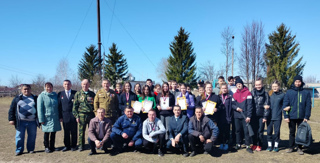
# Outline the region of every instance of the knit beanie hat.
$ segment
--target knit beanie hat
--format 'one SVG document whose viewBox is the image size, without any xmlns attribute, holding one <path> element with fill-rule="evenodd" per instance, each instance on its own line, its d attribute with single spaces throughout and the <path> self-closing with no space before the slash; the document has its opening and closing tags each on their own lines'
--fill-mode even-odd
<svg viewBox="0 0 320 163">
<path fill-rule="evenodd" d="M 239 83 L 241 83 L 243 85 L 244 84 L 242 80 L 243 79 L 237 78 L 235 82 L 235 86 L 236 85 Z"/>
<path fill-rule="evenodd" d="M 299 81 L 303 82 L 302 77 L 303 76 L 298 75 L 294 77 L 294 82 L 297 80 L 301 80 Z"/>
</svg>

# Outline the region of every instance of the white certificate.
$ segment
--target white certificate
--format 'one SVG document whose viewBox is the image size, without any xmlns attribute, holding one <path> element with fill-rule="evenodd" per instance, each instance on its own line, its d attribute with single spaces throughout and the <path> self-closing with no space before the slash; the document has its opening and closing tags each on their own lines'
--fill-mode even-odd
<svg viewBox="0 0 320 163">
<path fill-rule="evenodd" d="M 135 113 L 139 114 L 141 110 L 142 106 L 142 103 L 138 101 L 136 101 L 132 104 L 134 105 L 132 106 L 134 110 L 134 114 Z"/>
<path fill-rule="evenodd" d="M 148 113 L 148 111 L 152 109 L 153 103 L 152 101 L 147 100 L 146 99 L 143 103 L 144 112 L 142 113 Z"/>
<path fill-rule="evenodd" d="M 181 110 L 187 110 L 187 108 L 186 99 L 182 97 L 178 97 L 178 99 L 177 97 L 178 103 L 181 108 Z"/>
<path fill-rule="evenodd" d="M 203 107 L 206 109 L 205 112 L 206 114 L 213 115 L 214 113 L 214 108 L 216 108 L 216 102 L 214 102 L 209 100 L 205 103 L 207 104 Z"/>
<path fill-rule="evenodd" d="M 169 97 L 165 97 L 164 99 L 164 97 L 160 97 L 160 106 L 162 110 L 168 110 L 169 104 Z"/>
</svg>

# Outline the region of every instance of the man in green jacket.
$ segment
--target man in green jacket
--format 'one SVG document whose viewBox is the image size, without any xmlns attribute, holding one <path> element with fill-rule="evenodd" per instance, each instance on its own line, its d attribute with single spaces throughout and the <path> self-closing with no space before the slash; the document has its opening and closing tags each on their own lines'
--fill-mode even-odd
<svg viewBox="0 0 320 163">
<path fill-rule="evenodd" d="M 86 125 L 88 125 L 91 119 L 95 117 L 93 101 L 94 101 L 95 93 L 89 90 L 90 84 L 88 79 L 84 79 L 81 83 L 82 90 L 79 91 L 75 94 L 74 99 L 74 103 L 72 112 L 76 119 L 77 123 L 79 123 L 79 152 L 84 151 L 83 146 L 85 143 L 85 135 Z"/>
</svg>

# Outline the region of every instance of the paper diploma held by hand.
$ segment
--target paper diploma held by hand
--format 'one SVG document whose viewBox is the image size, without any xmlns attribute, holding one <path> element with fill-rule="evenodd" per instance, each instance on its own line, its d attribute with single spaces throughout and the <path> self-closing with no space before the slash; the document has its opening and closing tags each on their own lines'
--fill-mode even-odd
<svg viewBox="0 0 320 163">
<path fill-rule="evenodd" d="M 206 108 L 205 111 L 206 114 L 213 115 L 214 113 L 214 108 L 216 108 L 216 102 L 215 102 L 208 100 L 205 105 L 204 108 Z"/>
<path fill-rule="evenodd" d="M 160 106 L 162 110 L 168 110 L 169 104 L 169 98 L 168 97 L 164 98 L 165 97 L 160 97 Z"/>
<path fill-rule="evenodd" d="M 135 113 L 139 114 L 141 110 L 142 106 L 142 103 L 138 101 L 136 101 L 132 104 L 134 105 L 132 106 L 134 110 L 134 114 Z"/>
<path fill-rule="evenodd" d="M 177 97 L 177 99 L 178 103 L 181 108 L 181 110 L 187 110 L 187 106 L 186 99 L 185 97 Z"/>
<path fill-rule="evenodd" d="M 150 109 L 151 111 L 153 103 L 153 102 L 148 100 L 144 100 L 146 101 L 143 101 L 143 105 L 144 111 L 143 113 L 148 113 Z"/>
</svg>

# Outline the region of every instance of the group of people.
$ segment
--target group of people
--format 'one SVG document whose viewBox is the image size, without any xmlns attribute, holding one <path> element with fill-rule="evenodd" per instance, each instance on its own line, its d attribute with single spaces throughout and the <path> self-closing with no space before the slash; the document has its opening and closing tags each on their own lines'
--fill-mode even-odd
<svg viewBox="0 0 320 163">
<path fill-rule="evenodd" d="M 62 151 L 85 151 L 85 132 L 88 125 L 88 143 L 90 147 L 90 155 L 95 155 L 98 148 L 112 155 L 116 155 L 127 150 L 138 151 L 157 154 L 161 157 L 169 150 L 187 157 L 202 153 L 212 153 L 215 144 L 220 144 L 219 150 L 228 151 L 235 145 L 235 149 L 239 150 L 244 142 L 249 153 L 262 150 L 264 128 L 267 124 L 268 151 L 279 152 L 280 130 L 282 115 L 289 126 L 290 131 L 288 152 L 293 152 L 296 127 L 304 121 L 308 121 L 311 114 L 311 97 L 309 92 L 303 89 L 304 84 L 301 76 L 296 76 L 290 90 L 285 94 L 280 90 L 280 84 L 277 80 L 271 84 L 272 89 L 269 93 L 264 88 L 262 79 L 255 80 L 254 89 L 250 92 L 239 77 L 228 77 L 228 85 L 221 75 L 218 80 L 218 85 L 213 89 L 212 83 L 199 80 L 198 85 L 198 95 L 192 94 L 190 85 L 173 81 L 166 82 L 153 86 L 152 80 L 148 79 L 142 89 L 139 83 L 132 88 L 130 81 L 123 84 L 117 83 L 114 90 L 110 89 L 110 82 L 106 79 L 102 79 L 102 88 L 95 93 L 89 90 L 90 82 L 86 79 L 82 80 L 81 85 L 82 89 L 78 91 L 72 90 L 72 82 L 66 79 L 63 83 L 64 90 L 58 93 L 53 92 L 53 85 L 49 82 L 45 83 L 45 90 L 38 96 L 31 94 L 31 86 L 26 84 L 22 85 L 20 94 L 14 98 L 9 110 L 9 123 L 16 127 L 16 155 L 22 155 L 24 148 L 25 130 L 28 134 L 27 143 L 27 153 L 34 153 L 37 127 L 41 126 L 44 136 L 45 153 L 56 151 L 55 142 L 56 132 L 61 130 L 61 121 L 64 131 L 64 147 Z M 133 106 L 136 101 L 143 103 L 151 103 L 150 108 L 142 105 L 138 113 Z M 249 135 L 248 124 L 252 126 L 254 135 Z M 302 146 L 298 146 L 298 153 L 303 155 Z M 272 134 L 274 129 L 274 139 Z M 111 146 L 112 150 L 108 151 Z"/>
</svg>

